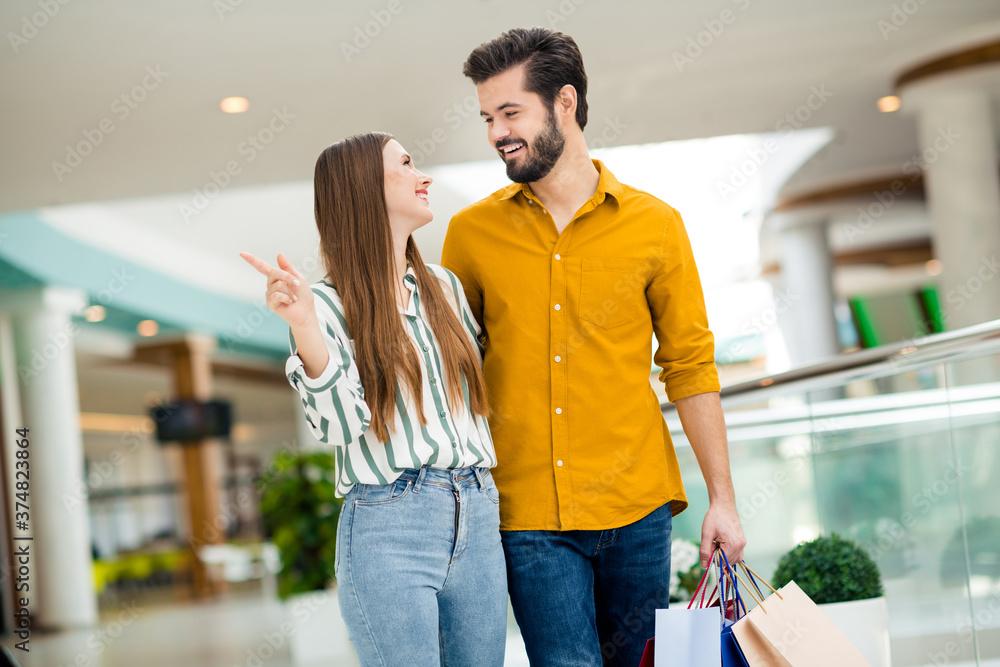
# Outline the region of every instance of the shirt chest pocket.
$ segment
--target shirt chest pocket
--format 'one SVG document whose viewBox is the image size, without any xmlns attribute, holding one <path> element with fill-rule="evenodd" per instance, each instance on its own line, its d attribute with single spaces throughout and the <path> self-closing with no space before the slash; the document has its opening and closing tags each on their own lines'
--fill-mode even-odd
<svg viewBox="0 0 1000 667">
<path fill-rule="evenodd" d="M 580 294 L 580 318 L 605 329 L 610 329 L 628 323 L 636 318 L 638 311 L 638 304 L 644 300 L 645 288 L 645 266 L 642 259 L 632 258 L 617 258 L 584 257 L 582 260 Z"/>
</svg>

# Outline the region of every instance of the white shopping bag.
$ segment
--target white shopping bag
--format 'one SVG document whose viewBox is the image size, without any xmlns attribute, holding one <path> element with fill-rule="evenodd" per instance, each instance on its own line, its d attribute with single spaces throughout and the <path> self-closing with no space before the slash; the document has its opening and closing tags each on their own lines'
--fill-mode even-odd
<svg viewBox="0 0 1000 667">
<path fill-rule="evenodd" d="M 654 667 L 719 667 L 721 663 L 721 614 L 718 608 L 693 609 L 680 608 L 656 609 L 655 625 Z"/>
</svg>

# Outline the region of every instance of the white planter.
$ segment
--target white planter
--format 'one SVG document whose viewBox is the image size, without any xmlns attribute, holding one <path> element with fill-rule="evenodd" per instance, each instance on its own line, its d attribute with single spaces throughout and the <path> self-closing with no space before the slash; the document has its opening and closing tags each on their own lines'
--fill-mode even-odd
<svg viewBox="0 0 1000 667">
<path fill-rule="evenodd" d="M 890 644 L 886 601 L 884 597 L 865 600 L 823 604 L 818 606 L 850 640 L 871 665 L 873 667 L 890 667 Z"/>
<path fill-rule="evenodd" d="M 327 590 L 293 595 L 285 601 L 285 622 L 280 630 L 289 637 L 293 664 L 303 666 L 344 667 L 355 666 L 359 664 L 349 638 L 347 629 L 342 619 L 337 597 L 336 587 Z"/>
</svg>

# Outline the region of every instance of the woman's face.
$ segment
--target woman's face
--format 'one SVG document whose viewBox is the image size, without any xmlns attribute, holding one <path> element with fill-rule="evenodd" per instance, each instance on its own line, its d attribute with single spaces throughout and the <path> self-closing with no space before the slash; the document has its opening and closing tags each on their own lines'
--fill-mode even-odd
<svg viewBox="0 0 1000 667">
<path fill-rule="evenodd" d="M 429 206 L 427 189 L 433 180 L 415 168 L 410 157 L 403 148 L 395 139 L 390 139 L 383 148 L 384 180 L 385 195 L 390 223 L 395 234 L 407 236 L 414 230 L 428 223 L 434 218 Z"/>
</svg>

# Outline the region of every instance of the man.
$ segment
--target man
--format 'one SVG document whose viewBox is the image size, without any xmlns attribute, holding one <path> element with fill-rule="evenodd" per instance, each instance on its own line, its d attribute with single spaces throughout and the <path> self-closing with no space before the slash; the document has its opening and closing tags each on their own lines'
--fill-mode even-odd
<svg viewBox="0 0 1000 667">
<path fill-rule="evenodd" d="M 668 606 L 671 518 L 688 506 L 672 442 L 649 378 L 650 340 L 654 333 L 659 345 L 653 357 L 706 479 L 710 503 L 702 528 L 701 560 L 704 566 L 717 543 L 732 562 L 741 560 L 745 544 L 732 488 L 712 333 L 708 328 L 700 280 L 681 217 L 673 208 L 651 195 L 618 182 L 600 161 L 590 159 L 583 135 L 587 119 L 587 79 L 578 47 L 569 35 L 542 28 L 512 30 L 472 51 L 462 70 L 475 83 L 489 141 L 504 161 L 513 184 L 462 210 L 450 221 L 441 263 L 459 276 L 485 337 L 484 373 L 494 410 L 490 423 L 499 463 L 493 472 L 501 497 L 501 532 L 513 609 L 533 667 L 620 665 L 637 667 L 646 640 L 654 634 L 654 609 Z"/>
</svg>

